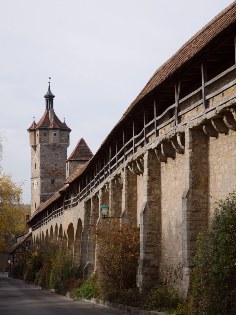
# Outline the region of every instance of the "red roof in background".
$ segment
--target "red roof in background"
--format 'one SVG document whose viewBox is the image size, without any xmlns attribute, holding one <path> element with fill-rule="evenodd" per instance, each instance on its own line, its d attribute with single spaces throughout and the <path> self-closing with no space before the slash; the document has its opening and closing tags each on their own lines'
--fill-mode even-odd
<svg viewBox="0 0 236 315">
<path fill-rule="evenodd" d="M 76 160 L 76 161 L 80 160 L 81 161 L 89 161 L 93 156 L 93 154 L 87 144 L 83 138 L 81 138 L 74 149 L 71 154 L 67 160 L 68 161 Z"/>
</svg>

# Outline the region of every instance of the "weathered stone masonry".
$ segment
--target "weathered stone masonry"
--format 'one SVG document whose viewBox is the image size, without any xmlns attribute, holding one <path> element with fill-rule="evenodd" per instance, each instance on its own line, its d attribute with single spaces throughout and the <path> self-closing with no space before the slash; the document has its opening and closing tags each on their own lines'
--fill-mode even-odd
<svg viewBox="0 0 236 315">
<path fill-rule="evenodd" d="M 157 71 L 105 140 L 99 150 L 86 165 L 77 167 L 76 174 L 69 176 L 62 188 L 47 201 L 39 206 L 30 219 L 34 242 L 42 241 L 46 236 L 51 234 L 58 239 L 65 235 L 74 257 L 74 263 L 83 267 L 86 274 L 93 272 L 96 267 L 96 245 L 94 235 L 91 231 L 102 220 L 100 208 L 103 204 L 109 205 L 109 216 L 120 218 L 121 222 L 128 222 L 140 226 L 140 255 L 137 274 L 137 284 L 142 291 L 160 283 L 172 285 L 178 289 L 182 296 L 186 296 L 188 291 L 197 237 L 198 233 L 207 227 L 215 207 L 215 202 L 236 189 L 236 39 L 235 23 L 236 15 L 236 3 L 234 3 L 220 14 L 188 42 Z"/>
</svg>

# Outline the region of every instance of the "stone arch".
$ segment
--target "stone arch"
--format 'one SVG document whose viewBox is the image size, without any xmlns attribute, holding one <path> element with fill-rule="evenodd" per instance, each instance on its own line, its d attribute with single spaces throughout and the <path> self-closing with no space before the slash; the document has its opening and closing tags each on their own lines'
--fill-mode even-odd
<svg viewBox="0 0 236 315">
<path fill-rule="evenodd" d="M 58 237 L 59 231 L 57 223 L 55 226 L 54 233 L 54 238 L 56 242 L 58 241 Z"/>
<path fill-rule="evenodd" d="M 81 219 L 79 219 L 77 225 L 75 237 L 74 244 L 74 263 L 77 267 L 78 266 L 81 264 L 81 245 L 82 227 L 82 223 Z"/>
<path fill-rule="evenodd" d="M 69 254 L 73 260 L 74 252 L 74 228 L 72 223 L 70 223 L 67 230 L 67 238 L 68 236 L 67 242 L 68 250 Z"/>
<path fill-rule="evenodd" d="M 99 212 L 101 212 L 101 207 L 102 205 L 106 205 L 109 206 L 109 187 L 108 182 L 107 185 L 106 183 L 100 191 L 100 196 L 99 194 L 100 199 Z"/>
<path fill-rule="evenodd" d="M 99 204 L 99 195 L 97 194 L 91 198 L 91 209 L 90 220 L 88 229 L 87 250 L 86 265 L 84 269 L 84 272 L 85 276 L 86 276 L 93 272 L 95 268 L 95 252 L 96 242 L 94 230 L 96 227 L 100 213 Z"/>
<path fill-rule="evenodd" d="M 50 227 L 50 232 L 49 237 L 50 241 L 53 241 L 53 226 Z"/>
<path fill-rule="evenodd" d="M 45 236 L 43 231 L 41 234 L 41 241 L 43 244 L 45 240 Z"/>
<path fill-rule="evenodd" d="M 45 238 L 45 242 L 48 243 L 49 239 L 49 233 L 47 228 Z"/>
<path fill-rule="evenodd" d="M 62 241 L 63 239 L 63 230 L 62 225 L 61 223 L 58 231 L 58 240 Z"/>
<path fill-rule="evenodd" d="M 36 243 L 38 246 L 40 242 L 40 238 L 38 234 L 36 237 L 35 243 L 36 241 Z"/>
</svg>

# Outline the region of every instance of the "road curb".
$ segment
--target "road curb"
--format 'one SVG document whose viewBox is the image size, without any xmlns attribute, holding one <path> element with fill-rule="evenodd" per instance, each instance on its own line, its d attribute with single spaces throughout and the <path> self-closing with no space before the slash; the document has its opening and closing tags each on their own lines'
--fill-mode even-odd
<svg viewBox="0 0 236 315">
<path fill-rule="evenodd" d="M 92 300 L 82 299 L 81 300 L 94 304 L 107 308 L 113 309 L 118 311 L 121 313 L 125 313 L 133 315 L 168 315 L 164 312 L 148 311 L 139 309 L 139 308 L 129 306 L 121 304 L 111 303 L 110 302 L 94 298 L 90 299 Z"/>
</svg>

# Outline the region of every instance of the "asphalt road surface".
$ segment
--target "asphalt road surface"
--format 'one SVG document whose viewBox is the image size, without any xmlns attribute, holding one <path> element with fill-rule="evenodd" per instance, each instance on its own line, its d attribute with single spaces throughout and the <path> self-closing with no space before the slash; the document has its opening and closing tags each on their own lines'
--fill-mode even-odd
<svg viewBox="0 0 236 315">
<path fill-rule="evenodd" d="M 25 283 L 21 280 L 10 278 L 8 278 L 6 274 L 0 274 L 0 315 L 50 315 L 54 314 L 59 315 L 108 315 L 114 315 L 121 314 L 116 311 L 105 308 L 81 301 L 73 301 L 69 298 L 62 296 L 56 294 L 48 291 L 42 290 L 31 285 Z"/>
</svg>

